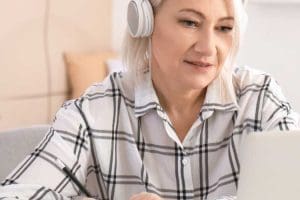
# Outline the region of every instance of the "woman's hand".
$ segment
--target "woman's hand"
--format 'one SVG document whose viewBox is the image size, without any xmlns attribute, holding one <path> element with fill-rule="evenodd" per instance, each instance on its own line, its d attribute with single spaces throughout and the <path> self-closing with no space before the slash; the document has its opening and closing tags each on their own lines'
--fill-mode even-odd
<svg viewBox="0 0 300 200">
<path fill-rule="evenodd" d="M 161 198 L 157 195 L 152 193 L 142 192 L 143 193 L 136 194 L 131 197 L 130 200 L 164 200 Z"/>
</svg>

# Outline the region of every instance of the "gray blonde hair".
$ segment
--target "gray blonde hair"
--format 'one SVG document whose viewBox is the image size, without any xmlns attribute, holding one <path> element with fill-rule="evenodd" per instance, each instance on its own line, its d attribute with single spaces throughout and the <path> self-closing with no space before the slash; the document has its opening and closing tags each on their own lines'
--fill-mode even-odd
<svg viewBox="0 0 300 200">
<path fill-rule="evenodd" d="M 246 28 L 247 20 L 247 16 L 245 10 L 245 1 L 239 0 L 229 0 L 234 10 L 235 25 L 234 32 L 234 37 L 232 47 L 229 54 L 219 75 L 214 82 L 219 82 L 216 84 L 220 84 L 222 89 L 222 96 L 225 102 L 229 98 L 231 97 L 235 99 L 235 94 L 234 83 L 232 79 L 233 68 L 234 68 L 236 57 Z M 147 37 L 139 38 L 133 38 L 127 30 L 124 37 L 122 52 L 123 63 L 127 68 L 133 79 L 136 81 L 138 80 L 141 73 L 143 73 L 149 69 L 149 45 L 151 36 Z M 165 0 L 149 0 L 152 6 L 155 15 L 159 8 Z"/>
</svg>

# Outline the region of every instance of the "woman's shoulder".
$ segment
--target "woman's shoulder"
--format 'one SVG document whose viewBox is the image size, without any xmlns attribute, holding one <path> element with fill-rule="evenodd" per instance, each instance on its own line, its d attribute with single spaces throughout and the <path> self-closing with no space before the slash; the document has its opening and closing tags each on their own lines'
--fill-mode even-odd
<svg viewBox="0 0 300 200">
<path fill-rule="evenodd" d="M 100 119 L 104 120 L 112 118 L 114 109 L 117 109 L 121 112 L 127 112 L 133 108 L 134 108 L 134 99 L 132 95 L 132 89 L 130 84 L 127 79 L 126 74 L 120 73 L 113 73 L 108 76 L 101 82 L 96 83 L 91 86 L 87 88 L 83 95 L 76 99 L 70 100 L 65 102 L 59 110 L 56 115 L 56 117 L 63 116 L 63 117 L 70 116 L 78 118 L 76 122 L 86 120 L 93 124 L 95 119 Z M 102 124 L 109 124 L 108 120 L 107 123 Z"/>
<path fill-rule="evenodd" d="M 287 100 L 280 86 L 276 80 L 269 74 L 265 72 L 248 67 L 242 67 L 236 69 L 234 73 L 234 79 L 236 83 L 237 87 L 237 92 L 238 100 L 242 115 L 251 118 L 251 116 L 256 116 L 255 121 L 259 122 L 261 130 L 270 130 L 276 128 L 281 130 L 288 129 L 293 129 L 299 126 L 299 116 L 293 110 L 290 104 Z"/>
<path fill-rule="evenodd" d="M 248 94 L 250 95 L 261 94 L 262 91 L 265 94 L 271 94 L 277 96 L 283 99 L 285 99 L 283 92 L 281 87 L 275 78 L 270 74 L 261 70 L 260 70 L 246 66 L 242 67 L 239 67 L 235 69 L 233 77 L 233 81 L 235 85 L 236 91 L 237 91 L 239 96 L 247 95 Z"/>
<path fill-rule="evenodd" d="M 245 66 L 246 67 L 240 67 L 235 69 L 234 75 L 233 77 L 237 95 L 240 99 L 240 103 L 245 103 L 245 105 L 248 105 L 248 102 L 260 102 L 261 105 L 266 103 L 269 99 L 274 100 L 275 98 L 277 102 L 287 102 L 286 98 L 283 92 L 281 87 L 273 76 L 266 72 Z M 280 104 L 282 103 L 277 103 Z"/>
<path fill-rule="evenodd" d="M 252 85 L 261 85 L 265 84 L 267 80 L 274 80 L 274 78 L 269 73 L 265 72 L 264 71 L 249 67 L 250 66 L 242 66 L 244 67 L 239 67 L 235 68 L 233 76 L 234 81 L 236 85 L 239 89 L 244 89 L 242 88 L 248 87 Z"/>
<path fill-rule="evenodd" d="M 95 83 L 86 89 L 82 96 L 80 97 L 89 100 L 95 100 L 95 97 L 100 97 L 96 99 L 103 99 L 106 97 L 115 97 L 117 96 L 122 97 L 128 99 L 134 99 L 134 90 L 133 85 L 131 79 L 128 74 L 129 73 L 123 72 L 114 72 L 106 77 L 103 81 Z"/>
<path fill-rule="evenodd" d="M 285 96 L 284 95 L 281 87 L 274 77 L 270 74 L 266 72 L 253 68 L 246 66 L 242 67 L 239 67 L 235 69 L 233 77 L 234 82 L 238 97 L 239 96 L 249 96 L 265 94 L 266 95 L 270 94 L 279 98 L 283 100 L 285 100 Z"/>
</svg>

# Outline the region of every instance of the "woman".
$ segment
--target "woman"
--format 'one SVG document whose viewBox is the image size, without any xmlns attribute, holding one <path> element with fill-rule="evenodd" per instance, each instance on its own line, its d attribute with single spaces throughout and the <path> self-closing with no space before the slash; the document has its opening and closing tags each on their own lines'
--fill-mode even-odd
<svg viewBox="0 0 300 200">
<path fill-rule="evenodd" d="M 287 130 L 298 128 L 298 118 L 286 101 L 274 79 L 266 74 L 246 68 L 233 69 L 234 61 L 245 26 L 246 17 L 242 3 L 238 0 L 137 0 L 130 3 L 128 16 L 130 35 L 126 36 L 124 59 L 130 68 L 128 73 L 111 75 L 103 82 L 89 88 L 81 98 L 66 102 L 57 114 L 52 127 L 47 135 L 36 149 L 4 182 L 0 197 L 17 197 L 23 199 L 57 198 L 74 197 L 81 194 L 77 186 L 62 171 L 57 162 L 62 161 L 95 198 L 102 199 L 133 200 L 154 199 L 213 199 L 236 194 L 239 175 L 239 145 L 243 136 L 251 132 L 274 129 Z M 143 11 L 138 17 L 136 8 Z M 153 8 L 154 18 L 150 17 Z"/>
</svg>

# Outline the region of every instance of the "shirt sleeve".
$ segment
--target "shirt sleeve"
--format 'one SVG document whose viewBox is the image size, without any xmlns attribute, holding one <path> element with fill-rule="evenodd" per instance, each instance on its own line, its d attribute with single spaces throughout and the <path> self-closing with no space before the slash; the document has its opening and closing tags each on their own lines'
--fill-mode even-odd
<svg viewBox="0 0 300 200">
<path fill-rule="evenodd" d="M 90 143 L 89 136 L 85 120 L 83 115 L 80 111 L 84 105 L 80 99 L 65 102 L 56 115 L 53 124 L 44 138 L 31 154 L 26 157 L 17 167 L 2 183 L 0 189 L 0 199 L 68 199 L 72 197 L 80 196 L 80 192 L 77 187 L 61 170 L 56 163 L 56 159 L 59 159 L 70 168 L 73 175 L 84 185 L 85 185 L 87 174 L 87 167 L 91 159 Z"/>
<path fill-rule="evenodd" d="M 292 108 L 290 104 L 286 99 L 280 87 L 277 83 L 273 78 L 269 77 L 268 83 L 265 86 L 264 100 L 262 107 L 262 122 L 263 130 L 290 130 L 299 129 L 299 114 L 295 112 Z"/>
</svg>

